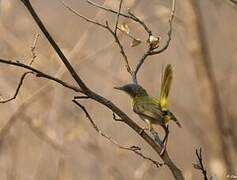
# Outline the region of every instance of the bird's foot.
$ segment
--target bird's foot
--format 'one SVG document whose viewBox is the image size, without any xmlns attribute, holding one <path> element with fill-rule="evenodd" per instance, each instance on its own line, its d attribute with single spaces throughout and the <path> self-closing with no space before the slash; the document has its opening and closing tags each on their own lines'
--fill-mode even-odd
<svg viewBox="0 0 237 180">
<path fill-rule="evenodd" d="M 139 132 L 140 135 L 147 130 L 151 130 L 148 128 L 142 128 Z"/>
</svg>

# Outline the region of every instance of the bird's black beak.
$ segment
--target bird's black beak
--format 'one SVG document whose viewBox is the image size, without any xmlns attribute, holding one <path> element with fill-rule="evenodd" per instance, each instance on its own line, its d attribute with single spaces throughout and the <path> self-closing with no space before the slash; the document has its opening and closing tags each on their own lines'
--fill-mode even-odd
<svg viewBox="0 0 237 180">
<path fill-rule="evenodd" d="M 114 87 L 114 89 L 121 90 L 123 90 L 123 87 Z"/>
</svg>

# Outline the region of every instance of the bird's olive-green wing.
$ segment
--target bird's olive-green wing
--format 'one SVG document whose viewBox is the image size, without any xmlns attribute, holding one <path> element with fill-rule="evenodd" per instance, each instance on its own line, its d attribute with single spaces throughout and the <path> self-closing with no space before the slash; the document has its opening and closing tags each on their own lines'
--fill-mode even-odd
<svg viewBox="0 0 237 180">
<path fill-rule="evenodd" d="M 162 109 L 163 110 L 167 110 L 168 108 L 168 97 L 173 76 L 173 69 L 171 65 L 172 64 L 167 64 L 163 73 L 162 74 L 161 87 L 160 92 L 160 96 L 159 101 L 160 99 L 160 105 Z"/>
<path fill-rule="evenodd" d="M 163 114 L 161 110 L 160 109 L 159 105 L 156 104 L 158 103 L 152 102 L 143 102 L 141 103 L 135 103 L 133 107 L 134 112 L 143 117 L 151 121 L 153 122 L 151 123 L 156 123 L 163 124 Z"/>
</svg>

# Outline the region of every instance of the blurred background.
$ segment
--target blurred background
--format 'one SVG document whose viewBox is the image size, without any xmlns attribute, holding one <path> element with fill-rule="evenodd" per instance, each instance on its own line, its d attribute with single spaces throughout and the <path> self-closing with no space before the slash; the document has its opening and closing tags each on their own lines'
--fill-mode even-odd
<svg viewBox="0 0 237 180">
<path fill-rule="evenodd" d="M 165 52 L 156 56 L 149 57 L 139 72 L 139 83 L 144 86 L 151 95 L 158 96 L 159 92 L 161 68 L 169 62 L 174 66 L 175 74 L 170 95 L 170 108 L 182 124 L 183 128 L 179 129 L 174 123 L 170 122 L 170 136 L 168 144 L 168 152 L 171 158 L 182 171 L 186 180 L 194 180 L 203 179 L 199 171 L 193 168 L 192 163 L 196 163 L 195 149 L 202 146 L 205 165 L 209 174 L 219 179 L 228 179 L 227 175 L 237 175 L 236 156 L 237 148 L 236 101 L 237 78 L 235 70 L 237 66 L 237 7 L 233 6 L 224 0 L 177 0 L 175 17 L 171 44 Z M 169 180 L 174 178 L 166 166 L 157 169 L 151 162 L 142 159 L 133 153 L 121 150 L 96 133 L 82 112 L 71 101 L 75 93 L 56 84 L 33 76 L 28 76 L 16 100 L 0 105 L 0 180 L 36 180 L 40 179 L 55 180 L 91 180 L 96 179 L 121 180 L 132 179 L 139 180 L 156 179 Z M 59 0 L 31 0 L 33 5 L 52 35 L 58 43 L 85 82 L 96 92 L 109 99 L 123 110 L 141 126 L 146 126 L 131 110 L 128 96 L 113 89 L 113 87 L 131 82 L 130 76 L 125 69 L 121 54 L 111 35 L 105 30 L 86 22 L 73 14 L 63 7 Z M 31 47 L 37 33 L 40 33 L 35 50 L 37 56 L 32 66 L 69 82 L 74 82 L 47 41 L 34 22 L 26 9 L 19 0 L 0 0 L 0 58 L 16 60 L 29 64 L 31 60 Z M 111 111 L 99 104 L 89 100 L 83 100 L 82 104 L 86 107 L 100 128 L 121 144 L 128 146 L 136 145 L 141 147 L 144 154 L 161 162 L 159 156 L 135 133 L 123 123 L 114 122 Z M 166 43 L 169 25 L 168 21 L 172 0 L 165 0 L 125 0 L 121 11 L 125 12 L 128 7 L 146 23 L 161 40 L 160 47 Z M 0 93 L 2 100 L 13 96 L 15 89 L 24 70 L 20 68 L 0 64 Z M 116 16 L 91 6 L 84 0 L 65 0 L 66 3 L 87 17 L 98 20 L 104 24 L 107 19 L 113 26 Z M 123 34 L 118 33 L 128 55 L 130 64 L 133 68 L 146 49 L 147 43 L 142 43 L 136 47 L 130 47 L 130 39 Z M 142 27 L 128 19 L 121 18 L 119 22 L 128 24 L 131 34 L 145 42 L 147 37 Z M 118 9 L 119 0 L 97 0 L 96 2 L 107 7 Z M 156 127 L 157 131 L 163 133 L 160 128 Z"/>
</svg>

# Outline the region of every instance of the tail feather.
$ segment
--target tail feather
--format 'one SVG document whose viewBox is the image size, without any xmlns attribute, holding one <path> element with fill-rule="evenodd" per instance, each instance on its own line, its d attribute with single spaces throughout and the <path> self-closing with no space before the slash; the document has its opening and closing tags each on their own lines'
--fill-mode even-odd
<svg viewBox="0 0 237 180">
<path fill-rule="evenodd" d="M 182 128 L 182 125 L 181 124 L 177 119 L 173 113 L 169 111 L 169 114 L 171 118 L 171 120 L 173 120 L 177 125 L 178 126 L 181 128 Z"/>
</svg>

